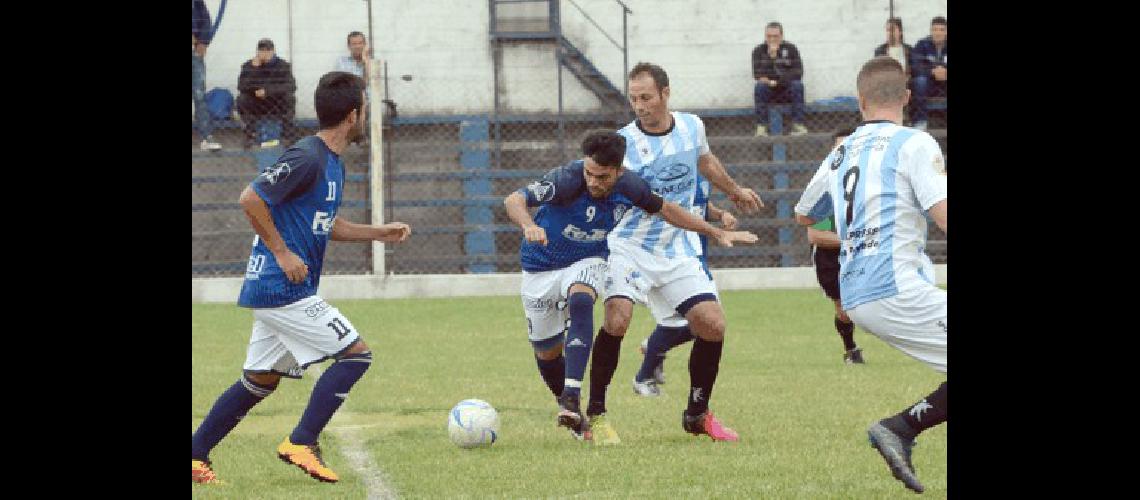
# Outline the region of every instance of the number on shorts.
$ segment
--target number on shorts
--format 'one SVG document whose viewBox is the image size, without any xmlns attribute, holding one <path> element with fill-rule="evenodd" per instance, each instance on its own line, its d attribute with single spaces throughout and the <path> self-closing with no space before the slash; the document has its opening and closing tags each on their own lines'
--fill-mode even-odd
<svg viewBox="0 0 1140 500">
<path fill-rule="evenodd" d="M 352 331 L 341 322 L 340 318 L 334 318 L 331 322 L 326 325 L 330 327 L 336 332 L 338 337 L 338 341 L 343 339 L 343 338 Z"/>
<path fill-rule="evenodd" d="M 859 166 L 852 166 L 844 176 L 843 180 L 844 198 L 847 202 L 846 223 L 848 226 L 852 223 L 853 217 L 853 198 L 860 175 Z"/>
</svg>

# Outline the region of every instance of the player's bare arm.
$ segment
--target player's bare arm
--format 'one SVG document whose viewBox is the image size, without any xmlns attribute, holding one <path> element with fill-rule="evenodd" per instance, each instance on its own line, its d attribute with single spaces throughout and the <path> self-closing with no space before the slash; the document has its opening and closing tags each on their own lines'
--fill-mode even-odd
<svg viewBox="0 0 1140 500">
<path fill-rule="evenodd" d="M 679 228 L 700 233 L 714 239 L 719 244 L 726 247 L 732 247 L 734 242 L 745 243 L 754 243 L 758 240 L 758 236 L 750 232 L 742 231 L 727 231 L 713 226 L 703 219 L 695 216 L 675 202 L 665 201 L 659 214 L 667 222 Z"/>
<path fill-rule="evenodd" d="M 336 218 L 329 237 L 336 241 L 372 241 L 393 242 L 397 243 L 405 241 L 411 234 L 411 228 L 407 223 L 396 222 L 380 225 L 360 224 Z"/>
<path fill-rule="evenodd" d="M 808 226 L 807 230 L 809 242 L 814 245 L 820 248 L 831 249 L 837 249 L 841 248 L 841 243 L 836 232 L 820 230 Z"/>
<path fill-rule="evenodd" d="M 934 220 L 937 226 L 941 229 L 943 233 L 946 233 L 947 219 L 947 199 L 943 199 L 936 203 L 929 209 L 929 213 Z"/>
<path fill-rule="evenodd" d="M 274 223 L 268 207 L 262 198 L 248 185 L 243 191 L 239 199 L 245 213 L 256 233 L 272 253 L 278 264 L 292 283 L 302 283 L 308 274 L 308 266 L 293 252 L 286 245 Z"/>
<path fill-rule="evenodd" d="M 507 196 L 504 200 L 504 204 L 510 220 L 523 229 L 526 241 L 533 243 L 540 243 L 545 246 L 548 242 L 544 229 L 535 223 L 527 208 L 525 197 L 520 193 L 516 191 Z"/>
<path fill-rule="evenodd" d="M 755 191 L 738 185 L 728 174 L 723 165 L 715 155 L 710 153 L 699 156 L 698 165 L 699 171 L 718 189 L 727 194 L 729 199 L 735 203 L 738 209 L 747 214 L 755 212 L 765 206 Z"/>
<path fill-rule="evenodd" d="M 796 213 L 795 216 L 795 222 L 800 225 L 807 226 L 815 225 L 818 221 L 808 216 Z"/>
<path fill-rule="evenodd" d="M 728 211 L 715 206 L 710 200 L 707 204 L 710 220 L 720 221 L 723 228 L 730 231 L 736 229 L 738 221 L 735 216 Z"/>
</svg>

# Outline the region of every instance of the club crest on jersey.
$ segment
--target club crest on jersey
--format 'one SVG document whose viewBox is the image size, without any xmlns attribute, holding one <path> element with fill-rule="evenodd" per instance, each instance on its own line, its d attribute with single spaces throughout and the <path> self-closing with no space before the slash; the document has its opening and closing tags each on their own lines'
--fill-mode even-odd
<svg viewBox="0 0 1140 500">
<path fill-rule="evenodd" d="M 627 210 L 628 206 L 627 208 L 624 204 L 617 204 L 613 211 L 613 219 L 615 222 L 620 221 L 623 216 Z"/>
<path fill-rule="evenodd" d="M 555 192 L 555 185 L 549 181 L 535 181 L 528 185 L 527 189 L 531 191 L 538 202 L 546 202 L 553 199 Z"/>
<path fill-rule="evenodd" d="M 278 182 L 287 178 L 291 171 L 290 165 L 286 162 L 280 162 L 269 167 L 266 171 L 261 174 L 270 185 L 274 185 Z"/>
<path fill-rule="evenodd" d="M 683 163 L 674 163 L 674 164 L 656 174 L 656 180 L 664 182 L 675 180 L 685 176 L 690 172 L 690 167 Z"/>
<path fill-rule="evenodd" d="M 835 151 L 835 156 L 830 166 L 831 171 L 837 170 L 840 165 L 844 159 L 846 151 L 845 145 L 841 144 Z"/>
</svg>

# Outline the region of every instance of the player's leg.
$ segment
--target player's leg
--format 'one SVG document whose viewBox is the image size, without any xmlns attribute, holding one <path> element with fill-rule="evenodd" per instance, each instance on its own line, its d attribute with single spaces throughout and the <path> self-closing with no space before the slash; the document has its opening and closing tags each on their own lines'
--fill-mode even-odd
<svg viewBox="0 0 1140 500">
<path fill-rule="evenodd" d="M 663 366 L 665 356 L 667 351 L 693 338 L 686 320 L 673 309 L 661 295 L 659 290 L 651 290 L 646 295 L 646 302 L 656 322 L 655 329 L 643 344 L 643 360 L 638 372 L 635 376 L 633 383 L 634 393 L 643 396 L 652 397 L 660 395 L 660 388 L 656 385 L 664 383 Z"/>
<path fill-rule="evenodd" d="M 218 482 L 210 466 L 209 453 L 244 417 L 252 408 L 275 390 L 282 374 L 296 366 L 296 362 L 278 338 L 276 332 L 263 322 L 255 320 L 241 378 L 219 396 L 209 412 L 192 436 L 192 457 L 193 481 L 201 483 Z"/>
<path fill-rule="evenodd" d="M 563 333 L 566 329 L 567 313 L 558 307 L 563 295 L 560 288 L 562 269 L 542 272 L 523 272 L 520 289 L 520 293 L 528 328 L 528 338 L 532 345 L 539 374 L 555 398 L 559 398 L 564 390 L 565 368 L 565 358 L 563 354 Z"/>
<path fill-rule="evenodd" d="M 855 325 L 842 308 L 840 299 L 833 299 L 835 310 L 834 326 L 842 341 L 844 346 L 844 362 L 848 364 L 865 364 L 861 348 L 859 348 L 854 340 L 853 335 Z"/>
<path fill-rule="evenodd" d="M 912 357 L 921 361 L 942 373 L 946 373 L 947 310 L 946 291 L 930 286 L 856 306 L 847 312 L 856 324 Z M 868 428 L 868 438 L 889 466 L 893 476 L 914 491 L 920 492 L 924 489 L 917 477 L 910 459 L 915 436 L 924 430 L 947 420 L 946 385 L 944 384 L 924 399 L 897 415 L 876 422 Z"/>
<path fill-rule="evenodd" d="M 603 326 L 598 332 L 594 342 L 590 370 L 591 383 L 587 414 L 592 417 L 606 413 L 606 393 L 619 359 L 621 343 L 630 323 L 634 301 L 644 301 L 643 283 L 638 268 L 628 256 L 612 252 L 608 261 L 604 307 L 605 311 Z"/>
<path fill-rule="evenodd" d="M 566 291 L 566 312 L 569 317 L 565 345 L 565 369 L 564 388 L 559 399 L 560 406 L 559 423 L 574 432 L 575 436 L 580 436 L 587 439 L 591 437 L 587 424 L 580 407 L 581 387 L 593 344 L 593 311 L 598 289 L 602 287 L 606 273 L 606 265 L 605 260 L 596 257 L 583 259 L 566 268 L 562 273 L 560 288 Z"/>
<path fill-rule="evenodd" d="M 316 479 L 325 482 L 336 482 L 340 477 L 323 462 L 318 437 L 333 415 L 342 405 L 354 385 L 360 380 L 371 365 L 372 355 L 355 326 L 336 308 L 316 295 L 279 308 L 254 311 L 255 316 L 274 327 L 280 334 L 281 340 L 303 369 L 310 365 L 330 358 L 335 360 L 321 375 L 314 386 L 308 403 L 297 425 L 292 432 L 277 448 L 277 454 L 283 461 L 297 466 Z"/>
</svg>

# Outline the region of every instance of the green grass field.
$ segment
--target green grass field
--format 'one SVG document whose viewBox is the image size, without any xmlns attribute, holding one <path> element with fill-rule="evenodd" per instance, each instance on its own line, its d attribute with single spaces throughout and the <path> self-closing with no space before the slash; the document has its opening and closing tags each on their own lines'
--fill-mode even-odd
<svg viewBox="0 0 1140 500">
<path fill-rule="evenodd" d="M 634 395 L 630 383 L 642 359 L 636 347 L 654 326 L 647 309 L 637 308 L 607 400 L 610 417 L 623 441 L 616 447 L 596 447 L 574 440 L 555 423 L 556 404 L 538 374 L 526 336 L 526 324 L 518 297 L 337 301 L 333 303 L 356 325 L 374 352 L 375 362 L 320 438 L 327 464 L 342 476 L 338 484 L 322 484 L 277 459 L 274 449 L 298 421 L 316 377 L 308 373 L 302 381 L 284 379 L 276 392 L 256 407 L 210 455 L 215 469 L 227 486 L 191 486 L 194 498 L 365 498 L 382 484 L 405 498 L 912 498 L 867 441 L 865 429 L 873 421 L 901 410 L 934 390 L 945 377 L 857 328 L 855 340 L 864 350 L 866 366 L 842 364 L 842 343 L 832 327 L 832 303 L 818 290 L 723 292 L 728 324 L 726 343 L 711 407 L 720 419 L 741 434 L 740 443 L 717 443 L 685 433 L 679 424 L 688 386 L 687 360 L 691 342 L 671 351 L 665 363 L 666 381 L 662 398 L 646 399 Z M 200 424 L 217 396 L 238 379 L 253 315 L 234 305 L 192 305 L 193 350 L 192 431 Z M 500 413 L 500 440 L 490 449 L 460 450 L 447 439 L 447 410 L 464 398 L 483 398 Z M 943 424 L 920 435 L 912 460 L 929 498 L 947 497 L 946 428 Z M 595 321 L 600 326 L 602 308 L 598 306 Z"/>
</svg>

